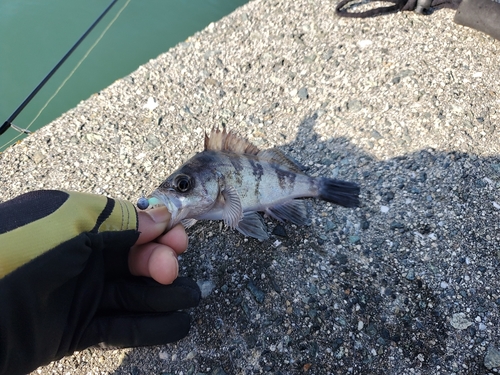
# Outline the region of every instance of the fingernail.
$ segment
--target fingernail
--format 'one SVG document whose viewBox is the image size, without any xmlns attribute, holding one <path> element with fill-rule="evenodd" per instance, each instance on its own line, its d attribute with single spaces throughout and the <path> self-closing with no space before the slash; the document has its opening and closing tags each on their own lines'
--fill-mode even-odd
<svg viewBox="0 0 500 375">
<path fill-rule="evenodd" d="M 155 223 L 164 223 L 170 221 L 171 215 L 167 208 L 165 207 L 159 207 L 161 208 L 157 208 L 145 211 L 152 219 Z"/>
<path fill-rule="evenodd" d="M 172 281 L 172 283 L 174 279 L 178 277 L 179 270 L 178 257 L 176 253 L 172 251 L 170 254 L 171 258 L 174 259 L 175 270 L 174 277 Z"/>
</svg>

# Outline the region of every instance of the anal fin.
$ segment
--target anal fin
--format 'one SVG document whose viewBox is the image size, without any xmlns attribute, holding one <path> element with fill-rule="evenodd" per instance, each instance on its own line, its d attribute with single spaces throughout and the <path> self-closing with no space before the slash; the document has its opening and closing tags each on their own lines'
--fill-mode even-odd
<svg viewBox="0 0 500 375">
<path fill-rule="evenodd" d="M 236 228 L 239 232 L 246 236 L 255 238 L 261 241 L 265 240 L 269 238 L 266 228 L 265 224 L 261 216 L 256 212 L 248 212 L 244 213 L 243 217 Z"/>
<path fill-rule="evenodd" d="M 276 219 L 280 221 L 285 221 L 285 220 L 297 225 L 304 225 L 308 223 L 309 219 L 307 213 L 307 209 L 304 201 L 302 200 L 294 199 L 279 205 L 267 208 L 265 212 L 271 217 Z"/>
</svg>

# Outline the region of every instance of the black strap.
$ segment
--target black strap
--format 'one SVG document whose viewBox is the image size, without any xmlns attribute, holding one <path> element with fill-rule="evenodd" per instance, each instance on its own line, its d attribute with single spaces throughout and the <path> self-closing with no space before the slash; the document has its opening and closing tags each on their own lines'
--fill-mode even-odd
<svg viewBox="0 0 500 375">
<path fill-rule="evenodd" d="M 374 8 L 363 12 L 348 12 L 347 9 L 341 9 L 350 3 L 357 0 L 342 0 L 337 6 L 335 10 L 336 14 L 342 17 L 361 18 L 365 18 L 372 17 L 384 14 L 388 14 L 393 13 L 400 11 L 402 7 L 402 3 L 406 3 L 406 0 L 389 0 L 388 2 L 394 3 L 394 5 L 390 6 Z"/>
<path fill-rule="evenodd" d="M 428 7 L 437 8 L 448 8 L 457 9 L 461 1 L 462 0 L 433 0 L 429 1 L 407 0 L 384 0 L 384 2 L 391 3 L 395 5 L 376 7 L 363 12 L 352 12 L 347 10 L 353 7 L 351 6 L 361 4 L 362 2 L 358 0 L 341 0 L 337 5 L 335 11 L 337 15 L 341 17 L 360 18 L 364 18 L 373 17 L 386 14 L 395 13 L 401 11 L 412 11 L 418 8 L 419 3 L 426 3 L 425 5 L 429 4 Z M 369 4 L 372 0 L 368 0 Z"/>
</svg>

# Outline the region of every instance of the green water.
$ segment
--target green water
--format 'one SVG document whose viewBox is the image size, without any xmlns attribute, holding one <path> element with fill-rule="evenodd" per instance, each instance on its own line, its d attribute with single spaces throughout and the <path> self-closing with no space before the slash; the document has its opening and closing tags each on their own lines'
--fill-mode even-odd
<svg viewBox="0 0 500 375">
<path fill-rule="evenodd" d="M 16 119 L 13 123 L 22 128 L 30 127 L 32 131 L 40 128 L 94 93 L 106 87 L 116 80 L 127 75 L 152 58 L 156 57 L 208 25 L 228 14 L 249 0 L 131 0 L 127 5 L 127 0 L 119 0 L 105 17 Z M 0 0 L 0 126 L 7 119 L 111 2 L 110 0 Z M 123 11 L 89 55 L 36 120 L 30 125 L 41 109 L 114 18 L 125 5 Z M 19 133 L 10 129 L 0 137 L 0 151 L 4 150 Z"/>
</svg>

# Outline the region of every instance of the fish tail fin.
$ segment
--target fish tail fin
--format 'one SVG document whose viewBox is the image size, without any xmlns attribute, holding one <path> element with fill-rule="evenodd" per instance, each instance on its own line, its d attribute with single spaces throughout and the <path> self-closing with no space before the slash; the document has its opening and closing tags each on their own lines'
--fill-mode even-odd
<svg viewBox="0 0 500 375">
<path fill-rule="evenodd" d="M 357 207 L 360 203 L 359 198 L 360 188 L 357 184 L 350 182 L 326 178 L 319 178 L 319 184 L 318 188 L 319 198 L 345 207 Z"/>
</svg>

